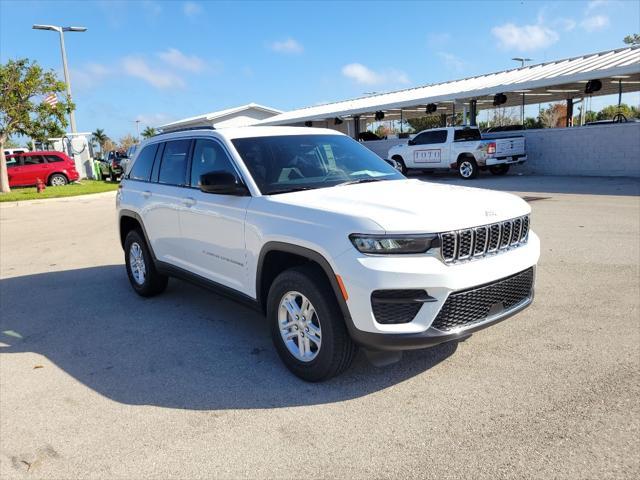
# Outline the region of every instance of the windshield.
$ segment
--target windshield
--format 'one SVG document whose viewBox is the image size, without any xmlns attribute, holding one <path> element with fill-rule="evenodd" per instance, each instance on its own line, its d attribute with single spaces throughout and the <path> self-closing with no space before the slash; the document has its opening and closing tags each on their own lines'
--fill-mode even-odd
<svg viewBox="0 0 640 480">
<path fill-rule="evenodd" d="M 302 190 L 329 187 L 341 184 L 400 179 L 405 178 L 391 166 L 371 151 L 345 135 L 284 135 L 264 137 L 240 138 L 231 140 L 262 193 L 267 195 Z"/>
</svg>

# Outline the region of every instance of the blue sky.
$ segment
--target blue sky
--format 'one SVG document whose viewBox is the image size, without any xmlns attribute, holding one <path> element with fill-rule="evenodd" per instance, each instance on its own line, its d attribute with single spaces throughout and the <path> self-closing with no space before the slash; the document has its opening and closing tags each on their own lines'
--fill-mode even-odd
<svg viewBox="0 0 640 480">
<path fill-rule="evenodd" d="M 79 131 L 90 131 L 103 127 L 113 139 L 135 131 L 134 119 L 152 125 L 254 101 L 284 110 L 362 95 L 363 92 L 392 90 L 511 68 L 513 56 L 528 56 L 538 62 L 621 47 L 624 35 L 637 32 L 640 21 L 640 1 L 496 2 L 270 2 L 116 1 L 0 1 L 0 61 L 20 57 L 35 59 L 44 66 L 62 71 L 57 33 L 31 30 L 32 23 L 87 26 L 86 33 L 69 33 L 65 36 Z"/>
</svg>

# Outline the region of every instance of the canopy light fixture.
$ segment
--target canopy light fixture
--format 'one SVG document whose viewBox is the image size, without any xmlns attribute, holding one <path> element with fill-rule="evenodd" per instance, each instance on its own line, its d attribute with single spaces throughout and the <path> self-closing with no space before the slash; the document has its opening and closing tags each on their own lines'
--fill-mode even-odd
<svg viewBox="0 0 640 480">
<path fill-rule="evenodd" d="M 600 90 L 601 90 L 602 86 L 602 82 L 598 79 L 593 79 L 589 81 L 588 81 L 585 87 L 585 94 L 591 94 Z"/>
<path fill-rule="evenodd" d="M 386 114 L 382 111 L 376 111 L 375 113 L 375 117 L 376 121 L 380 121 L 384 119 L 385 115 Z"/>
<path fill-rule="evenodd" d="M 344 122 L 342 118 L 338 116 L 334 118 L 334 125 L 340 125 Z"/>
<path fill-rule="evenodd" d="M 494 96 L 493 100 L 493 104 L 494 106 L 498 106 L 503 104 L 507 102 L 507 96 L 503 93 L 499 93 Z"/>
<path fill-rule="evenodd" d="M 426 108 L 425 112 L 428 114 L 434 113 L 437 109 L 437 105 L 435 103 L 431 103 L 427 105 Z"/>
</svg>

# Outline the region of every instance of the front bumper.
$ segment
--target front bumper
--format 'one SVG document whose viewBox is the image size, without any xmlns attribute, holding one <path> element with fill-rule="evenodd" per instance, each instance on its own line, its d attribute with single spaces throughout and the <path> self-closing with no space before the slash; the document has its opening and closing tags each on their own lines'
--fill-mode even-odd
<svg viewBox="0 0 640 480">
<path fill-rule="evenodd" d="M 364 256 L 356 251 L 349 251 L 340 256 L 339 264 L 343 267 L 339 272 L 349 295 L 347 305 L 351 319 L 348 323 L 352 338 L 361 345 L 375 350 L 399 350 L 420 348 L 458 339 L 505 319 L 527 307 L 532 302 L 532 296 L 527 300 L 470 325 L 454 330 L 444 331 L 431 327 L 434 320 L 451 294 L 501 280 L 535 266 L 539 256 L 539 238 L 531 231 L 527 243 L 511 250 L 488 257 L 462 263 L 447 265 L 435 256 Z M 391 289 L 424 289 L 432 301 L 424 302 L 411 322 L 397 324 L 379 323 L 374 314 L 371 301 L 372 291 Z"/>
</svg>

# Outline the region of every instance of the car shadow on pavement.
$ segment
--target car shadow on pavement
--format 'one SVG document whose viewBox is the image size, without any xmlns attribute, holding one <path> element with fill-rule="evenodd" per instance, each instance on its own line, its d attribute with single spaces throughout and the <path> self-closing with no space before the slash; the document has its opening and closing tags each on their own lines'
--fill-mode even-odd
<svg viewBox="0 0 640 480">
<path fill-rule="evenodd" d="M 399 363 L 383 368 L 373 367 L 360 353 L 350 369 L 339 377 L 320 384 L 305 383 L 288 372 L 275 353 L 265 320 L 258 312 L 216 294 L 177 280 L 171 280 L 166 293 L 148 300 L 132 292 L 122 264 L 82 269 L 44 273 L 0 280 L 0 294 L 2 313 L 0 317 L 0 355 L 33 351 L 41 355 L 76 379 L 102 395 L 120 403 L 189 409 L 228 409 L 275 408 L 336 402 L 363 396 L 407 380 L 432 368 L 455 352 L 458 344 L 450 343 L 424 350 L 407 352 Z"/>
</svg>

